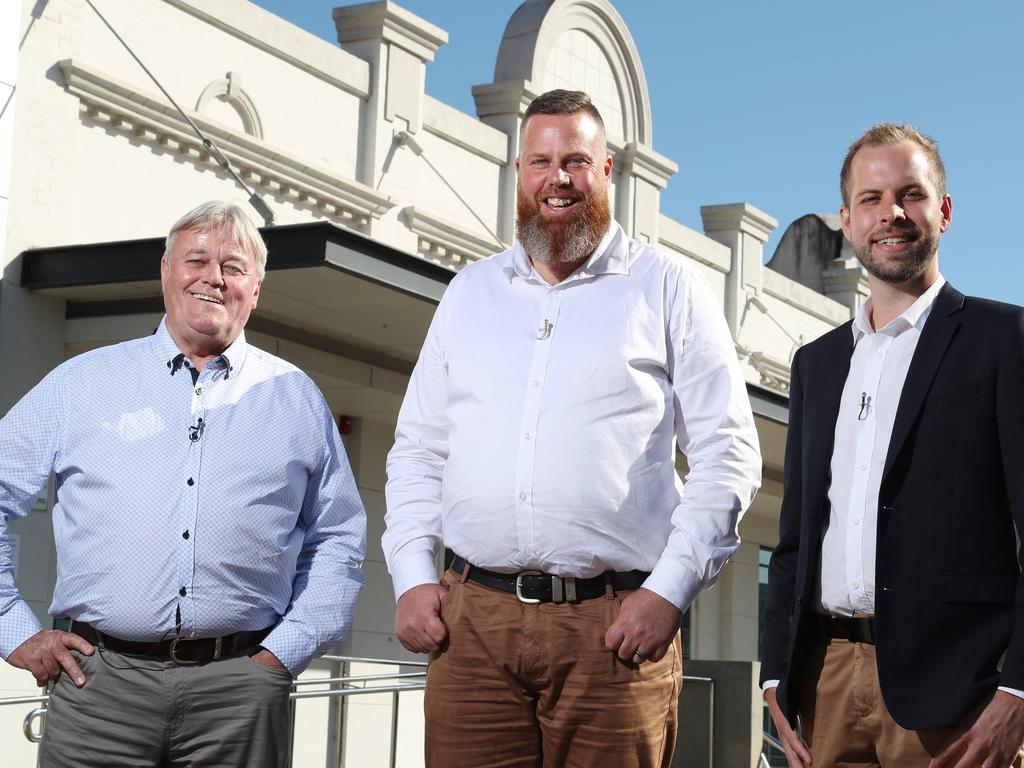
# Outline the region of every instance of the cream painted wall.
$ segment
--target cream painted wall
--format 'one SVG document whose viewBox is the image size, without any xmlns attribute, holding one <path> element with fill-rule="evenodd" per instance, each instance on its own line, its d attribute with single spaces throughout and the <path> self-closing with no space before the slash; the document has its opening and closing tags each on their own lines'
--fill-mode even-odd
<svg viewBox="0 0 1024 768">
<path fill-rule="evenodd" d="M 459 112 L 423 94 L 423 75 L 444 32 L 392 5 L 386 12 L 405 15 L 387 34 L 400 51 L 385 56 L 383 34 L 332 46 L 241 0 L 219 0 L 215 18 L 199 0 L 138 0 L 102 5 L 110 20 L 187 110 L 194 110 L 204 88 L 231 73 L 257 112 L 264 136 L 252 143 L 258 173 L 251 177 L 281 223 L 326 219 L 355 228 L 416 258 L 431 258 L 455 269 L 496 249 L 486 230 L 509 236 L 513 155 L 523 86 L 500 83 L 477 99 L 485 119 Z M 65 302 L 16 286 L 18 254 L 28 248 L 162 235 L 179 213 L 208 198 L 246 199 L 245 193 L 206 160 L 158 137 L 175 119 L 164 98 L 81 0 L 47 0 L 38 19 L 29 15 L 37 2 L 0 2 L 0 81 L 17 76 L 17 108 L 0 117 L 0 266 L 6 267 L 0 293 L 0 413 L 66 356 L 100 344 L 149 333 L 154 315 L 65 321 Z M 644 238 L 652 239 L 696 265 L 722 303 L 740 346 L 747 381 L 785 394 L 785 380 L 767 381 L 750 352 L 785 369 L 796 337 L 810 340 L 850 316 L 845 307 L 763 267 L 761 247 L 772 217 L 749 207 L 717 206 L 719 216 L 704 234 L 659 214 L 657 189 L 675 170 L 670 160 L 633 146 L 636 176 L 619 182 L 614 193 L 617 216 Z M 379 544 L 384 522 L 384 463 L 406 377 L 254 333 L 253 342 L 310 370 L 336 413 L 373 410 L 373 418 L 357 419 L 347 443 L 369 519 L 366 583 L 352 634 L 340 650 L 353 655 L 409 659 L 393 635 L 394 599 Z M 693 653 L 709 660 L 756 658 L 757 546 L 774 544 L 780 489 L 769 482 L 740 529 L 746 541 L 714 590 L 701 595 L 694 609 Z M 42 508 L 11 526 L 23 536 L 20 587 L 38 614 L 44 615 L 55 575 L 49 514 Z M 391 727 L 384 704 L 366 698 L 349 703 L 348 734 L 377 743 Z M 119 101 L 112 117 L 94 111 L 108 92 L 73 93 L 57 63 L 67 60 L 111 83 Z M 419 701 L 404 693 L 400 723 L 403 764 L 416 765 Z M 244 144 L 242 121 L 228 104 L 216 100 L 204 114 L 221 136 Z M 303 702 L 303 739 L 310 750 L 321 749 L 327 706 Z M 35 691 L 27 676 L 0 664 L 0 694 Z M 20 720 L 0 708 L 0 738 L 21 748 Z M 767 467 L 782 469 L 782 441 L 764 439 Z M 337 200 L 371 210 L 365 224 L 341 214 Z M 424 154 L 393 144 L 397 132 L 411 129 Z M 281 180 L 305 173 L 305 187 L 281 188 Z M 643 118 L 646 93 L 630 96 L 639 106 L 631 122 Z M 381 89 L 390 89 L 399 107 L 388 109 Z M 642 88 L 641 80 L 621 83 L 623 88 Z M 17 56 L 10 49 L 25 36 Z"/>
</svg>

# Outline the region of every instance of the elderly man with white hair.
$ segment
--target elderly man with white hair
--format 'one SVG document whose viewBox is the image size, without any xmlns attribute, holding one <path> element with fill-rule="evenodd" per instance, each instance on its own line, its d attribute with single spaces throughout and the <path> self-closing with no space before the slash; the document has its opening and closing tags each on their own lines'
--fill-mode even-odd
<svg viewBox="0 0 1024 768">
<path fill-rule="evenodd" d="M 49 374 L 0 420 L 0 653 L 12 665 L 29 670 L 41 685 L 55 678 L 40 755 L 42 766 L 276 766 L 286 764 L 289 741 L 288 697 L 293 677 L 348 631 L 362 578 L 360 566 L 365 546 L 365 515 L 331 411 L 313 382 L 293 365 L 248 345 L 243 329 L 259 297 L 268 252 L 259 232 L 238 206 L 212 201 L 186 214 L 171 228 L 160 270 L 166 314 L 153 336 L 101 348 L 68 360 Z M 58 575 L 50 614 L 71 618 L 70 631 L 43 629 L 14 586 L 6 521 L 25 515 L 52 473 L 57 480 L 53 519 Z"/>
</svg>

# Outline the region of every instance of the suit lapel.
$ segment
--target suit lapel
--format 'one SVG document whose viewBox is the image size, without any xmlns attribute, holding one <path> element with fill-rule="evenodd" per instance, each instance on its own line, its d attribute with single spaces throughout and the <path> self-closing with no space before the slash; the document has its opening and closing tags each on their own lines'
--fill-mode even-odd
<svg viewBox="0 0 1024 768">
<path fill-rule="evenodd" d="M 916 347 L 901 393 L 882 477 L 884 481 L 901 450 L 923 404 L 939 366 L 960 323 L 957 313 L 963 308 L 964 296 L 947 283 L 939 292 Z"/>
<path fill-rule="evenodd" d="M 810 428 L 807 453 L 811 463 L 807 468 L 808 478 L 814 485 L 808 496 L 813 499 L 826 497 L 829 483 L 830 464 L 833 451 L 835 430 L 841 398 L 849 370 L 853 349 L 852 322 L 847 322 L 831 337 L 820 358 L 820 366 L 805 385 L 805 402 L 815 404 L 813 410 L 809 409 L 805 419 Z M 810 515 L 815 523 L 824 522 L 821 515 Z"/>
</svg>

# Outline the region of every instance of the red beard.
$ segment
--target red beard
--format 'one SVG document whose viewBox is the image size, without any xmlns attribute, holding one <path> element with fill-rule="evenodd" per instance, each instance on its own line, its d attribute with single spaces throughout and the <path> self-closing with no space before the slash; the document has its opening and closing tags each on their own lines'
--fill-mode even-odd
<svg viewBox="0 0 1024 768">
<path fill-rule="evenodd" d="M 521 186 L 517 186 L 517 219 L 516 226 L 517 238 L 532 260 L 544 263 L 578 263 L 589 257 L 607 232 L 611 219 L 607 190 L 596 191 L 589 197 L 576 197 L 578 201 L 567 215 L 547 219 L 540 213 L 540 203 L 523 192 Z M 540 200 L 550 196 L 565 195 L 565 190 L 540 195 Z"/>
</svg>

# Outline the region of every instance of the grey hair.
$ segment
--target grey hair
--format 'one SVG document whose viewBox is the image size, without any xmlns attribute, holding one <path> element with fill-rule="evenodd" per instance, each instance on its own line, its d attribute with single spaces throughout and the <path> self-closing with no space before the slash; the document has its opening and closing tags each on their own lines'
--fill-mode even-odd
<svg viewBox="0 0 1024 768">
<path fill-rule="evenodd" d="M 194 230 L 200 232 L 209 232 L 216 231 L 226 236 L 236 245 L 250 252 L 256 259 L 258 277 L 264 278 L 267 258 L 267 248 L 259 230 L 240 206 L 220 201 L 209 201 L 198 206 L 180 218 L 171 228 L 165 242 L 164 258 L 168 257 L 173 247 L 177 233 L 186 230 Z"/>
</svg>

